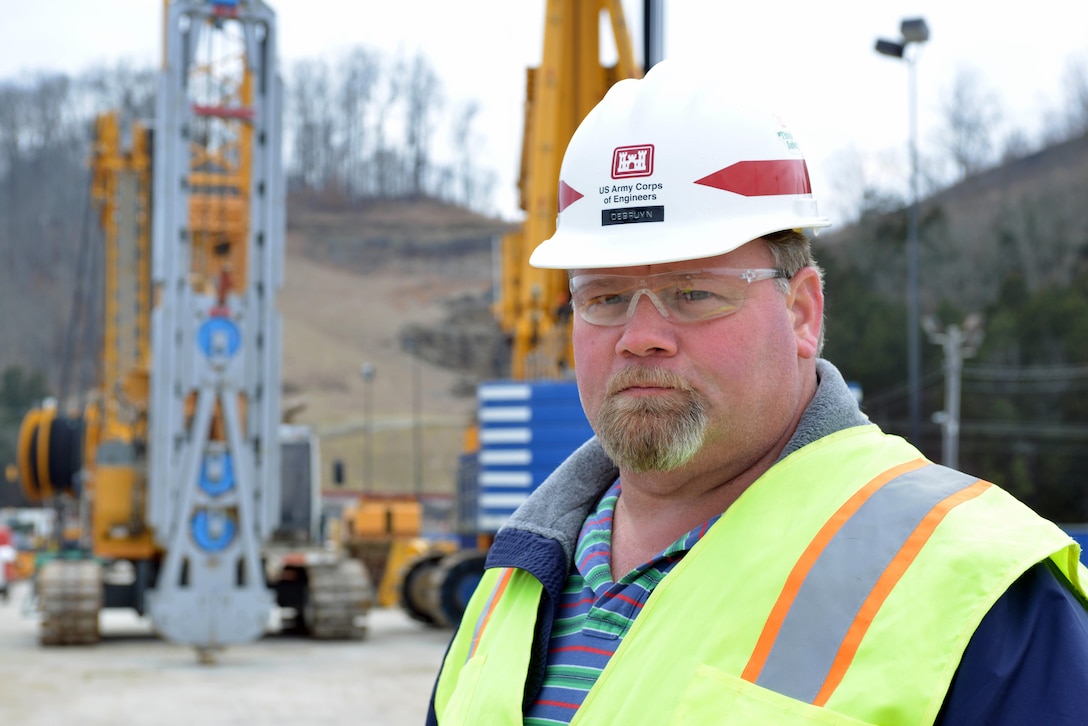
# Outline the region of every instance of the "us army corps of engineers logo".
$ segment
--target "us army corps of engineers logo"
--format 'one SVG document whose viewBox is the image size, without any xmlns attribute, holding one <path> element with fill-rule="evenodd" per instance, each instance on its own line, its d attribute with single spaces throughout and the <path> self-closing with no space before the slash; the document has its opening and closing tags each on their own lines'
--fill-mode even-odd
<svg viewBox="0 0 1088 726">
<path fill-rule="evenodd" d="M 654 147 L 651 143 L 646 145 L 628 146 L 615 148 L 613 156 L 612 173 L 612 179 L 649 176 L 653 175 L 654 157 Z"/>
<path fill-rule="evenodd" d="M 654 167 L 654 146 L 650 144 L 616 147 L 613 153 L 611 176 L 613 180 L 619 181 L 653 176 Z M 603 206 L 633 204 L 658 201 L 658 192 L 664 188 L 661 183 L 642 181 L 632 181 L 625 183 L 612 183 L 601 185 L 598 189 Z M 651 205 L 642 206 L 629 206 L 605 208 L 601 210 L 601 226 L 648 222 L 664 222 L 664 205 Z"/>
</svg>

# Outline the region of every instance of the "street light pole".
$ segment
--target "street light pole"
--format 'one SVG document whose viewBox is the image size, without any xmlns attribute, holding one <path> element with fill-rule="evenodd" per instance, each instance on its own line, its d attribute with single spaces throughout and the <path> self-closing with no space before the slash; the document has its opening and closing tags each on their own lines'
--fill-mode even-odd
<svg viewBox="0 0 1088 726">
<path fill-rule="evenodd" d="M 909 293 L 908 308 L 908 379 L 910 394 L 910 440 L 920 446 L 921 396 L 920 370 L 921 362 L 919 329 L 920 323 L 918 227 L 919 198 L 917 132 L 917 90 L 915 57 L 908 58 L 909 132 L 911 174 L 911 202 L 908 217 L 908 289 Z"/>
<path fill-rule="evenodd" d="M 376 370 L 374 365 L 369 362 L 364 362 L 361 367 L 361 375 L 364 381 L 364 410 L 366 441 L 363 486 L 364 491 L 373 491 L 372 483 L 373 465 L 373 440 L 374 436 L 373 419 L 373 381 Z"/>
<path fill-rule="evenodd" d="M 904 19 L 901 23 L 901 38 L 898 42 L 879 38 L 874 48 L 880 54 L 904 60 L 908 63 L 908 117 L 909 151 L 911 171 L 910 188 L 911 199 L 908 214 L 907 248 L 908 278 L 908 378 L 909 400 L 909 438 L 916 445 L 920 445 L 921 399 L 921 375 L 920 324 L 918 228 L 919 196 L 919 171 L 917 141 L 917 89 L 915 56 L 906 57 L 906 49 L 911 43 L 919 44 L 929 40 L 929 30 L 924 18 Z"/>
</svg>

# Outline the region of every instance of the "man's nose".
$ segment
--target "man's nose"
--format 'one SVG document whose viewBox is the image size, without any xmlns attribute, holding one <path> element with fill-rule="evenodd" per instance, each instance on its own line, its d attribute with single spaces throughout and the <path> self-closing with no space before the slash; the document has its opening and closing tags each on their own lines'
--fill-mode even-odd
<svg viewBox="0 0 1088 726">
<path fill-rule="evenodd" d="M 658 296 L 648 289 L 640 289 L 633 295 L 629 305 L 628 315 L 617 343 L 616 352 L 621 355 L 633 355 L 639 357 L 655 355 L 673 355 L 678 351 L 677 328 L 670 319 L 669 310 Z M 644 295 L 650 304 L 639 304 Z"/>
</svg>

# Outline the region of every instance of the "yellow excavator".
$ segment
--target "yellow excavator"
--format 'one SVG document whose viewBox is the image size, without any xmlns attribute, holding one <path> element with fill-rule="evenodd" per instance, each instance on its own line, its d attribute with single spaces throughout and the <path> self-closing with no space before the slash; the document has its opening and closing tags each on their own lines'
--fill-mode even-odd
<svg viewBox="0 0 1088 726">
<path fill-rule="evenodd" d="M 57 555 L 43 562 L 35 575 L 43 645 L 98 641 L 99 610 L 111 607 L 135 608 L 167 640 L 193 646 L 203 659 L 226 645 L 252 641 L 267 633 L 276 608 L 287 609 L 291 625 L 317 638 L 361 638 L 374 590 L 362 562 L 324 547 L 318 532 L 320 512 L 316 439 L 307 429 L 282 423 L 280 318 L 275 299 L 284 273 L 284 182 L 281 166 L 282 85 L 276 69 L 277 28 L 274 11 L 261 0 L 165 0 L 164 51 L 153 125 L 109 113 L 98 117 L 91 159 L 92 190 L 105 247 L 104 309 L 100 380 L 95 390 L 33 409 L 23 420 L 18 443 L 19 478 L 29 500 L 54 505 L 75 533 Z"/>
<path fill-rule="evenodd" d="M 530 268 L 528 258 L 537 244 L 553 234 L 558 206 L 558 180 L 563 153 L 578 124 L 616 81 L 642 75 L 620 0 L 548 0 L 545 7 L 543 57 L 539 67 L 528 69 L 519 191 L 525 218 L 521 228 L 501 239 L 501 290 L 493 312 L 511 343 L 512 378 L 480 385 L 477 423 L 468 430 L 459 474 L 456 523 L 461 545 L 452 553 L 436 548 L 409 562 L 399 575 L 399 597 L 402 608 L 417 620 L 440 628 L 456 625 L 482 573 L 488 547 L 502 522 L 562 458 L 591 434 L 580 407 L 572 379 L 573 359 L 570 343 L 569 290 L 565 271 Z M 645 0 L 643 18 L 644 59 L 651 66 L 661 49 L 661 8 L 657 0 Z M 541 427 L 489 428 L 487 419 L 508 422 L 535 415 Z M 616 55 L 615 64 L 602 65 L 602 21 L 612 39 Z M 495 451 L 487 450 L 489 441 L 498 443 Z"/>
</svg>

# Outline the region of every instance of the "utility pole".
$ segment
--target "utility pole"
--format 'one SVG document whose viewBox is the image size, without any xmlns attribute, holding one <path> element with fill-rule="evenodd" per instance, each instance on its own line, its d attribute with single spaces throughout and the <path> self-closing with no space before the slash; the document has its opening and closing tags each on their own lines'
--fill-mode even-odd
<svg viewBox="0 0 1088 726">
<path fill-rule="evenodd" d="M 936 413 L 933 418 L 942 428 L 942 463 L 951 468 L 958 468 L 961 386 L 963 359 L 975 355 L 984 335 L 981 315 L 971 314 L 966 319 L 962 327 L 952 324 L 941 331 L 935 318 L 927 316 L 922 324 L 931 342 L 942 346 L 944 354 L 945 390 L 945 409 Z"/>
<path fill-rule="evenodd" d="M 413 337 L 407 337 L 404 342 L 404 346 L 411 356 L 412 396 L 412 442 L 413 484 L 415 496 L 419 497 L 423 492 L 422 477 L 422 456 L 421 399 L 420 364 L 419 358 L 418 341 Z"/>
</svg>

